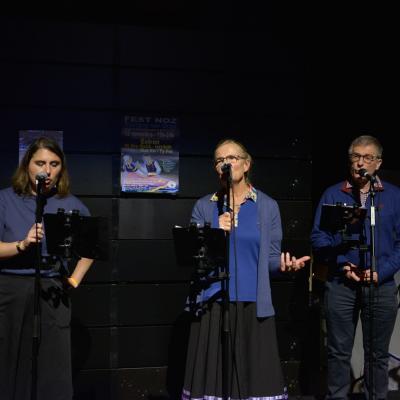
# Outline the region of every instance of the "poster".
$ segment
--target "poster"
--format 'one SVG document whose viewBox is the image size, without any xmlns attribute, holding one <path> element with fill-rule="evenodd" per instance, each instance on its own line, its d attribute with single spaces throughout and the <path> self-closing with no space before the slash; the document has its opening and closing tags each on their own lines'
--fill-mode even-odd
<svg viewBox="0 0 400 400">
<path fill-rule="evenodd" d="M 53 139 L 57 142 L 61 149 L 63 148 L 63 131 L 45 130 L 19 130 L 19 161 L 20 163 L 27 149 L 32 142 L 36 139 L 40 137 L 48 137 Z"/>
<path fill-rule="evenodd" d="M 179 134 L 177 118 L 169 117 L 139 116 L 125 116 L 121 135 L 122 139 L 121 152 L 121 191 L 127 193 L 133 192 L 148 193 L 163 193 L 176 194 L 179 190 L 179 159 L 178 142 Z"/>
</svg>

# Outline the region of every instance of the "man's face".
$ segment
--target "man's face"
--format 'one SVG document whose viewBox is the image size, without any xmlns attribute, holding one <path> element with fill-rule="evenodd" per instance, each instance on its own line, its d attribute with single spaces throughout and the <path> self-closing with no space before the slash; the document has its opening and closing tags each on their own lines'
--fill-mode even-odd
<svg viewBox="0 0 400 400">
<path fill-rule="evenodd" d="M 350 173 L 354 181 L 360 184 L 364 184 L 367 182 L 367 178 L 364 178 L 359 175 L 359 169 L 365 169 L 368 174 L 372 175 L 379 169 L 383 159 L 379 158 L 377 147 L 371 144 L 365 146 L 361 145 L 353 147 L 352 152 L 349 156 L 350 164 Z"/>
</svg>

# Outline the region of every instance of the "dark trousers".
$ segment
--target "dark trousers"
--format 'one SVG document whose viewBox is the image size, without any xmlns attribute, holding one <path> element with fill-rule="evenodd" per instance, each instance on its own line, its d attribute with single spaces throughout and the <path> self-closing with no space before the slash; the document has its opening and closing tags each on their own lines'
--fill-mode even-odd
<svg viewBox="0 0 400 400">
<path fill-rule="evenodd" d="M 31 380 L 31 369 L 33 318 L 33 301 L 34 277 L 0 275 L 0 399 L 5 400 L 30 400 Z M 42 290 L 40 296 L 41 319 L 40 330 L 41 339 L 40 340 L 38 362 L 37 396 L 38 400 L 72 400 L 72 387 L 70 341 L 70 301 L 68 296 L 62 288 L 61 282 L 57 279 L 45 278 L 42 281 Z"/>
<path fill-rule="evenodd" d="M 360 315 L 362 324 L 364 355 L 364 391 L 368 399 L 370 330 L 369 319 L 369 297 L 370 289 L 368 285 L 362 285 L 345 278 L 326 282 L 325 295 L 325 308 L 327 327 L 328 383 L 327 399 L 342 399 L 347 398 L 350 388 L 351 358 L 357 322 Z M 373 368 L 374 378 L 374 391 L 376 399 L 386 399 L 388 387 L 388 352 L 391 336 L 394 328 L 397 311 L 397 289 L 394 283 L 373 288 L 373 322 L 374 326 L 373 335 L 373 352 L 375 356 Z"/>
</svg>

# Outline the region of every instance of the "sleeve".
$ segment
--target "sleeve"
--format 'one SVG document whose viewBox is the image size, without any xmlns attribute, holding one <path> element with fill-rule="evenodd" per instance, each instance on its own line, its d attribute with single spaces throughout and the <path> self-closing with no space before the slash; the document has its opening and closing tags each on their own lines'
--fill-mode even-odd
<svg viewBox="0 0 400 400">
<path fill-rule="evenodd" d="M 335 234 L 319 229 L 323 204 L 334 204 L 337 202 L 331 189 L 327 189 L 324 193 L 321 198 L 317 207 L 313 224 L 311 235 L 311 243 L 315 261 L 324 264 L 330 264 L 335 263 L 342 265 L 348 262 L 348 258 L 346 255 L 349 249 L 343 242 L 339 234 Z"/>
<path fill-rule="evenodd" d="M 76 198 L 77 206 L 77 208 L 82 216 L 90 216 L 91 214 L 88 208 L 80 199 Z"/>
<path fill-rule="evenodd" d="M 190 223 L 194 223 L 198 225 L 199 226 L 204 226 L 206 222 L 212 222 L 210 221 L 205 221 L 205 217 L 204 206 L 202 206 L 202 202 L 200 198 L 195 204 L 192 210 L 191 219 L 190 218 Z"/>
<path fill-rule="evenodd" d="M 378 265 L 379 277 L 379 281 L 382 282 L 392 278 L 400 268 L 400 192 L 399 190 L 394 199 L 393 204 L 394 204 L 393 225 L 392 234 L 388 233 L 388 240 L 392 241 L 393 250 L 387 257 L 380 261 L 380 265 Z"/>
<path fill-rule="evenodd" d="M 333 204 L 333 198 L 330 203 L 326 191 L 322 196 L 317 207 L 314 219 L 311 235 L 311 242 L 313 250 L 317 251 L 322 248 L 329 247 L 333 245 L 333 235 L 325 231 L 319 229 L 321 217 L 322 207 L 323 204 Z"/>
<path fill-rule="evenodd" d="M 91 216 L 91 214 L 88 208 L 82 203 L 82 207 L 83 205 L 82 209 L 81 214 L 85 216 Z"/>
<path fill-rule="evenodd" d="M 272 275 L 280 275 L 280 260 L 281 252 L 282 232 L 282 228 L 281 217 L 279 207 L 276 201 L 274 201 L 271 212 L 271 231 L 270 229 L 271 236 L 271 240 L 269 252 L 269 269 Z"/>
<path fill-rule="evenodd" d="M 2 237 L 4 232 L 4 228 L 5 214 L 6 213 L 5 206 L 6 203 L 4 198 L 3 191 L 0 191 L 0 241 L 2 241 Z"/>
</svg>

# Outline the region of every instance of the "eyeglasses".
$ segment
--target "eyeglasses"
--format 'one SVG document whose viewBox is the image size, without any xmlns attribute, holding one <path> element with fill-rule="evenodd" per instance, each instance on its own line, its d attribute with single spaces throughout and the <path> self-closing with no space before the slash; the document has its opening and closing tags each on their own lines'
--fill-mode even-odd
<svg viewBox="0 0 400 400">
<path fill-rule="evenodd" d="M 214 162 L 215 166 L 222 165 L 225 161 L 228 163 L 233 164 L 237 163 L 240 159 L 245 159 L 247 158 L 242 156 L 236 155 L 229 155 L 225 157 L 220 157 L 215 159 Z"/>
<path fill-rule="evenodd" d="M 369 155 L 371 154 L 362 155 L 357 153 L 352 153 L 348 155 L 351 161 L 352 162 L 358 162 L 362 157 L 364 161 L 364 162 L 368 164 L 378 159 L 382 159 L 381 158 L 380 156 Z"/>
</svg>

